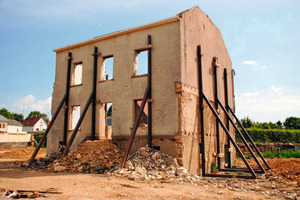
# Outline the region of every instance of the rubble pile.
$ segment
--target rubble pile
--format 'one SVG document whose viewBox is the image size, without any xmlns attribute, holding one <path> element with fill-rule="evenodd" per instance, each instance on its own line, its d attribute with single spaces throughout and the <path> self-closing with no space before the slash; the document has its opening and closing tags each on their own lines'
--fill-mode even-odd
<svg viewBox="0 0 300 200">
<path fill-rule="evenodd" d="M 126 177 L 131 180 L 137 180 L 135 179 L 144 180 L 155 180 L 170 181 L 176 178 L 181 178 L 187 181 L 199 179 L 199 176 L 191 176 L 186 169 L 178 165 L 176 158 L 172 158 L 172 157 L 168 155 L 152 149 L 147 146 L 145 147 L 141 147 L 138 152 L 131 160 L 127 161 L 123 169 L 119 169 L 113 173 L 115 176 L 122 177 Z"/>
<path fill-rule="evenodd" d="M 111 168 L 120 163 L 123 157 L 123 152 L 116 147 L 112 142 L 104 140 L 98 140 L 96 141 L 87 141 L 81 144 L 67 154 L 66 156 L 59 159 L 55 159 L 55 157 L 46 158 L 42 158 L 35 162 L 34 163 L 34 167 L 40 169 L 47 169 L 56 172 L 68 171 L 68 172 L 91 173 L 97 173 L 99 174 L 108 172 Z"/>
</svg>

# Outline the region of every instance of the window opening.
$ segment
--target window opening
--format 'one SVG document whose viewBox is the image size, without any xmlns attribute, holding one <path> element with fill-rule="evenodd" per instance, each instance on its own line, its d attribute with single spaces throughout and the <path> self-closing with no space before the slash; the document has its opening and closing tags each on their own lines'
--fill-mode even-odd
<svg viewBox="0 0 300 200">
<path fill-rule="evenodd" d="M 142 115 L 139 123 L 139 127 L 147 127 L 148 125 L 148 102 L 146 102 L 145 107 L 144 107 Z M 138 115 L 138 113 L 142 103 L 142 100 L 135 100 L 135 121 Z"/>
<path fill-rule="evenodd" d="M 74 130 L 80 117 L 80 106 L 72 106 L 71 115 L 71 130 Z"/>
<path fill-rule="evenodd" d="M 113 79 L 113 67 L 114 61 L 113 56 L 107 56 L 109 57 L 104 57 L 103 67 L 104 73 L 104 80 L 109 80 Z"/>
<path fill-rule="evenodd" d="M 73 85 L 77 85 L 82 84 L 82 67 L 83 67 L 82 63 L 77 63 L 79 64 L 75 64 L 74 68 L 73 77 Z"/>
<path fill-rule="evenodd" d="M 142 51 L 136 51 L 135 61 L 134 68 L 134 75 L 141 75 L 148 74 L 148 51 L 146 50 Z"/>
<path fill-rule="evenodd" d="M 112 103 L 105 103 L 105 122 L 106 126 L 112 126 Z"/>
</svg>

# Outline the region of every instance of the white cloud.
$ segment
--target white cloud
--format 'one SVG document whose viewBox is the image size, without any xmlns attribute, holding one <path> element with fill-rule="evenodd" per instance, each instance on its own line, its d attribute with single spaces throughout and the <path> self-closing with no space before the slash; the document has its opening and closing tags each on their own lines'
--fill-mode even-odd
<svg viewBox="0 0 300 200">
<path fill-rule="evenodd" d="M 242 63 L 243 65 L 247 65 L 253 67 L 254 72 L 255 71 L 259 71 L 257 70 L 262 69 L 264 70 L 268 68 L 268 66 L 266 65 L 261 65 L 256 61 L 250 60 L 246 60 L 248 61 L 243 61 Z"/>
<path fill-rule="evenodd" d="M 248 92 L 241 94 L 246 97 L 253 97 L 259 95 L 259 93 L 257 92 Z"/>
<path fill-rule="evenodd" d="M 51 112 L 51 103 L 52 97 L 48 97 L 47 99 L 35 99 L 37 98 L 30 94 L 28 95 L 23 97 L 14 102 L 11 106 L 8 106 L 11 112 L 15 112 L 24 114 L 24 115 L 25 119 L 27 115 L 32 111 L 39 111 L 42 113 L 46 113 L 50 118 Z"/>
<path fill-rule="evenodd" d="M 28 95 L 26 96 L 25 96 L 15 102 L 14 102 L 13 106 L 14 106 L 20 109 L 27 109 L 30 104 L 34 103 L 35 99 L 36 98 L 32 95 Z"/>
<path fill-rule="evenodd" d="M 283 92 L 281 87 L 277 87 L 274 85 L 272 85 L 268 90 L 269 94 L 273 96 L 278 96 L 283 95 Z"/>
<path fill-rule="evenodd" d="M 245 61 L 241 63 L 245 65 L 249 65 L 256 66 L 257 64 L 257 62 L 255 61 Z"/>
<path fill-rule="evenodd" d="M 271 121 L 275 122 L 279 120 L 284 121 L 287 117 L 292 116 L 300 116 L 300 106 L 296 106 L 300 104 L 300 95 L 288 94 L 283 92 L 283 88 L 272 85 L 268 89 L 255 92 L 250 92 L 236 95 L 236 112 L 238 117 L 241 118 L 245 116 L 249 116 L 253 121 L 267 122 Z"/>
<path fill-rule="evenodd" d="M 30 108 L 33 110 L 35 110 L 39 111 L 43 113 L 50 113 L 51 105 L 51 103 L 52 97 L 50 97 L 45 100 L 39 100 L 36 102 L 32 102 L 34 103 L 30 104 Z"/>
<path fill-rule="evenodd" d="M 263 69 L 267 69 L 269 67 L 267 65 L 263 65 L 262 68 Z"/>
</svg>

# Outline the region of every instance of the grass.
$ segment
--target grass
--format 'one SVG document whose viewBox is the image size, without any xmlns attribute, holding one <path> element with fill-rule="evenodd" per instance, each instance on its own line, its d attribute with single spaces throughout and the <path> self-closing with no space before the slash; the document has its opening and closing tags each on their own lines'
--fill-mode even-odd
<svg viewBox="0 0 300 200">
<path fill-rule="evenodd" d="M 211 173 L 215 173 L 218 172 L 218 167 L 216 163 L 217 162 L 212 162 L 211 165 Z"/>
<path fill-rule="evenodd" d="M 276 158 L 274 157 L 283 158 L 300 158 L 300 151 L 283 150 L 276 152 L 268 151 L 262 154 L 266 158 Z"/>
</svg>

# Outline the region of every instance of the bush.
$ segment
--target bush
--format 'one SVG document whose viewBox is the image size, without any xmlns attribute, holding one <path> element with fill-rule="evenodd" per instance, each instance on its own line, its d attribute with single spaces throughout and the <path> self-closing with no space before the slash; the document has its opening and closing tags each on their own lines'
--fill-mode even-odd
<svg viewBox="0 0 300 200">
<path fill-rule="evenodd" d="M 41 131 L 39 132 L 38 132 L 34 134 L 34 138 L 37 143 L 39 143 L 44 134 L 45 133 Z M 42 147 L 46 147 L 47 142 L 47 138 L 46 137 L 44 144 L 43 143 Z M 35 142 L 34 143 L 35 148 L 37 146 Z"/>
<path fill-rule="evenodd" d="M 300 143 L 300 130 L 277 129 L 271 129 L 251 128 L 246 128 L 246 130 L 254 142 L 273 142 L 292 143 Z M 241 141 L 241 140 L 238 135 L 239 134 L 236 134 L 237 138 L 237 141 Z"/>
<path fill-rule="evenodd" d="M 270 151 L 263 153 L 263 156 L 267 158 L 273 158 L 277 157 L 282 158 L 300 158 L 300 151 L 299 151 L 283 150 L 282 151 L 274 152 Z"/>
</svg>

